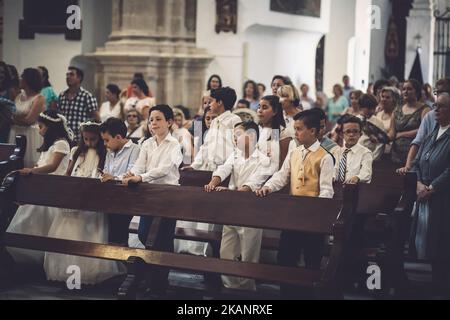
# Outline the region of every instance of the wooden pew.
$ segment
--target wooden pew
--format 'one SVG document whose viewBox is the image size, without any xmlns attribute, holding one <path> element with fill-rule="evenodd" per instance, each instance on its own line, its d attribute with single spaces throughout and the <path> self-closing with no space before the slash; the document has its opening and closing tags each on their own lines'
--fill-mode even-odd
<svg viewBox="0 0 450 320">
<path fill-rule="evenodd" d="M 352 233 L 352 240 L 348 252 L 352 252 L 353 258 L 347 260 L 354 262 L 359 260 L 359 270 L 360 282 L 364 283 L 367 278 L 366 269 L 369 262 L 375 262 L 381 267 L 383 274 L 382 282 L 383 293 L 387 294 L 388 289 L 393 288 L 398 290 L 407 287 L 407 279 L 403 269 L 404 255 L 404 249 L 408 239 L 410 224 L 410 217 L 416 197 L 416 184 L 417 178 L 415 173 L 410 173 L 405 176 L 398 175 L 394 172 L 377 171 L 371 184 L 361 184 L 359 188 L 359 196 L 355 221 Z M 351 277 L 354 268 L 349 267 L 347 276 Z M 339 193 L 339 185 L 334 188 Z"/>
<path fill-rule="evenodd" d="M 412 173 L 405 176 L 397 175 L 392 164 L 389 170 L 387 163 L 383 169 L 375 168 L 371 184 L 361 184 L 359 190 L 359 198 L 357 208 L 357 214 L 353 227 L 352 236 L 353 240 L 349 252 L 354 252 L 347 259 L 347 277 L 348 281 L 355 279 L 361 282 L 367 278 L 366 269 L 369 262 L 377 262 L 385 271 L 383 279 L 383 287 L 389 287 L 400 289 L 407 287 L 407 279 L 403 269 L 404 256 L 403 252 L 404 246 L 408 239 L 410 223 L 409 216 L 412 210 L 416 195 L 416 175 Z M 203 231 L 191 229 L 177 228 L 175 232 L 175 238 L 185 240 L 197 241 L 210 243 L 215 257 L 219 257 L 220 241 L 221 243 L 221 232 Z M 202 187 L 210 181 L 212 173 L 203 171 L 181 171 L 180 185 Z M 262 237 L 262 249 L 271 250 L 278 250 L 279 238 Z M 334 186 L 336 199 L 342 199 L 342 185 L 336 183 Z M 129 232 L 136 232 L 138 225 L 132 225 Z M 351 267 L 352 263 L 358 265 Z M 370 231 L 376 229 L 374 233 Z"/>
<path fill-rule="evenodd" d="M 252 194 L 234 192 L 205 194 L 200 188 L 142 184 L 134 188 L 128 188 L 115 184 L 101 184 L 98 180 L 46 175 L 23 176 L 17 175 L 9 177 L 0 190 L 1 215 L 0 248 L 15 247 L 127 262 L 129 273 L 118 294 L 122 298 L 131 298 L 135 296 L 139 282 L 143 278 L 146 268 L 161 267 L 200 272 L 224 274 L 257 279 L 269 282 L 293 284 L 309 288 L 315 292 L 319 298 L 342 298 L 339 276 L 348 233 L 348 223 L 353 218 L 357 197 L 357 188 L 350 187 L 345 190 L 343 200 L 309 198 L 275 194 L 261 200 Z M 6 223 L 15 213 L 10 209 L 14 202 L 63 208 L 103 212 L 111 214 L 125 214 L 143 216 L 152 215 L 172 219 L 263 228 L 271 228 L 281 230 L 292 230 L 327 235 L 332 234 L 335 238 L 328 262 L 323 270 L 308 270 L 300 268 L 290 268 L 270 265 L 246 263 L 148 250 L 127 248 L 114 246 L 6 233 Z M 0 273 L 8 275 L 8 268 L 4 265 L 0 265 Z"/>
<path fill-rule="evenodd" d="M 16 136 L 16 145 L 8 144 L 0 144 L 0 181 L 4 180 L 3 179 L 9 172 L 23 168 L 23 159 L 25 154 L 26 148 L 26 136 Z"/>
</svg>

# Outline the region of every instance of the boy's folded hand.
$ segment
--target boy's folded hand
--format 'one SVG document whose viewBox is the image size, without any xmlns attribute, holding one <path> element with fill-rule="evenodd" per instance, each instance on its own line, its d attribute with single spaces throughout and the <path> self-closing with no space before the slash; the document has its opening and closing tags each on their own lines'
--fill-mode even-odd
<svg viewBox="0 0 450 320">
<path fill-rule="evenodd" d="M 256 190 L 255 193 L 258 197 L 266 197 L 270 192 L 271 194 L 271 189 L 268 187 L 263 187 L 263 188 Z"/>
<path fill-rule="evenodd" d="M 113 181 L 115 178 L 115 177 L 109 174 L 103 174 L 101 177 L 101 182 L 104 183 L 109 181 Z"/>
</svg>

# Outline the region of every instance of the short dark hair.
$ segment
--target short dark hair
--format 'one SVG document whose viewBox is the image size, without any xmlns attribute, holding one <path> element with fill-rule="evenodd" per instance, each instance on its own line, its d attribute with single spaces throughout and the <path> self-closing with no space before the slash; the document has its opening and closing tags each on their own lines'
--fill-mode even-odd
<svg viewBox="0 0 450 320">
<path fill-rule="evenodd" d="M 378 104 L 376 97 L 370 94 L 364 94 L 359 98 L 358 102 L 361 108 L 376 109 L 376 108 Z"/>
<path fill-rule="evenodd" d="M 327 118 L 326 114 L 324 110 L 320 108 L 314 108 L 310 109 L 310 110 L 317 114 L 320 120 L 320 121 L 325 120 L 326 122 Z"/>
<path fill-rule="evenodd" d="M 362 122 L 358 117 L 354 116 L 349 116 L 351 117 L 346 117 L 342 122 L 342 126 L 343 126 L 348 123 L 355 123 L 359 125 L 361 131 L 362 129 Z"/>
<path fill-rule="evenodd" d="M 436 89 L 437 91 L 437 87 L 443 87 L 442 93 L 443 92 L 445 92 L 450 93 L 450 77 L 446 77 L 446 78 L 439 79 L 436 83 Z"/>
<path fill-rule="evenodd" d="M 320 117 L 318 113 L 312 110 L 308 110 L 301 112 L 294 116 L 294 121 L 298 121 L 300 120 L 304 122 L 305 126 L 309 129 L 316 129 L 316 133 L 319 134 L 320 130 Z"/>
<path fill-rule="evenodd" d="M 119 87 L 115 84 L 109 84 L 106 86 L 107 90 L 108 90 L 113 94 L 115 94 L 118 98 L 120 95 L 121 91 Z"/>
<path fill-rule="evenodd" d="M 266 89 L 266 86 L 262 83 L 258 83 L 257 86 L 262 86 L 265 92 Z"/>
<path fill-rule="evenodd" d="M 173 120 L 174 120 L 174 114 L 173 110 L 170 106 L 162 104 L 161 105 L 157 105 L 151 108 L 149 112 L 149 117 L 153 111 L 159 111 L 164 114 L 166 121 Z"/>
<path fill-rule="evenodd" d="M 80 82 L 83 82 L 84 78 L 84 72 L 79 68 L 73 66 L 69 66 L 68 69 L 68 70 L 72 70 L 76 72 L 77 77 L 80 78 Z"/>
<path fill-rule="evenodd" d="M 237 98 L 237 96 L 235 90 L 229 87 L 225 87 L 214 90 L 211 91 L 211 97 L 219 102 L 223 102 L 226 111 L 227 110 L 231 110 L 234 106 L 236 102 Z"/>
<path fill-rule="evenodd" d="M 115 136 L 119 135 L 123 138 L 127 138 L 127 128 L 124 121 L 121 120 L 116 118 L 108 118 L 100 127 L 101 134 L 102 133 L 108 133 L 113 137 L 117 137 Z"/>
<path fill-rule="evenodd" d="M 287 85 L 288 84 L 286 78 L 283 76 L 279 75 L 275 75 L 272 79 L 271 84 L 276 80 L 282 80 L 285 85 Z"/>
<path fill-rule="evenodd" d="M 259 139 L 259 134 L 260 136 L 259 127 L 254 121 L 244 121 L 246 122 L 241 122 L 237 124 L 236 124 L 234 128 L 241 127 L 243 127 L 245 131 L 253 130 L 256 132 L 257 138 L 257 142 Z"/>
<path fill-rule="evenodd" d="M 26 83 L 29 88 L 35 92 L 39 92 L 43 89 L 43 84 L 42 77 L 38 69 L 32 68 L 28 68 L 23 71 L 21 78 L 26 82 Z"/>
<path fill-rule="evenodd" d="M 244 99 L 240 99 L 238 102 L 238 104 L 245 104 L 246 106 L 246 108 L 250 108 L 250 102 L 248 100 Z"/>
</svg>

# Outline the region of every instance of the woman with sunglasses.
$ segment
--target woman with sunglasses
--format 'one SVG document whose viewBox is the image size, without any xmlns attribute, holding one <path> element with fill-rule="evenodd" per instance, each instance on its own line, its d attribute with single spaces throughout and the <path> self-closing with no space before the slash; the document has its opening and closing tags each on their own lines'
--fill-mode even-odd
<svg viewBox="0 0 450 320">
<path fill-rule="evenodd" d="M 141 119 L 140 115 L 137 110 L 133 109 L 129 111 L 128 112 L 126 118 L 128 127 L 127 130 L 127 139 L 132 139 L 130 140 L 136 141 L 142 138 L 144 134 L 143 126 L 141 124 Z"/>
</svg>

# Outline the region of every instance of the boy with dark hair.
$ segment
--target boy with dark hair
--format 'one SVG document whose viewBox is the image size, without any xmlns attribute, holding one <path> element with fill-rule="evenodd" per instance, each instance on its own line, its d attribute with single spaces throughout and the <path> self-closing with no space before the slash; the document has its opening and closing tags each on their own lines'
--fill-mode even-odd
<svg viewBox="0 0 450 320">
<path fill-rule="evenodd" d="M 249 192 L 254 191 L 262 186 L 262 185 L 275 171 L 273 166 L 271 166 L 270 159 L 257 148 L 259 136 L 259 126 L 255 123 L 251 121 L 239 123 L 235 126 L 234 133 L 234 137 L 237 148 L 224 164 L 218 167 L 212 176 L 210 183 L 205 186 L 205 191 L 209 192 L 216 191 L 222 191 L 226 188 L 219 187 L 220 183 L 230 177 L 228 189 L 244 192 Z M 262 229 L 225 225 L 223 229 L 220 253 L 220 258 L 234 261 L 239 260 L 243 262 L 258 263 L 261 249 Z M 255 281 L 250 279 L 226 276 L 222 276 L 222 280 L 225 287 L 230 288 L 252 290 L 256 290 Z"/>
<path fill-rule="evenodd" d="M 219 116 L 212 121 L 207 137 L 196 156 L 194 162 L 189 166 L 182 169 L 187 170 L 192 169 L 197 170 L 214 171 L 217 167 L 225 162 L 234 150 L 233 141 L 233 130 L 235 125 L 241 122 L 241 118 L 230 111 L 234 106 L 237 99 L 235 90 L 228 87 L 212 90 L 210 104 L 211 112 Z"/>
<path fill-rule="evenodd" d="M 370 150 L 358 143 L 362 132 L 362 121 L 356 117 L 351 117 L 343 120 L 344 146 L 339 149 L 336 159 L 335 170 L 335 180 L 341 183 L 351 184 L 366 183 L 370 183 L 372 176 L 372 166 L 373 158 L 372 153 Z"/>
<path fill-rule="evenodd" d="M 339 148 L 338 144 L 326 136 L 327 130 L 327 117 L 325 113 L 322 109 L 316 108 L 312 108 L 314 109 L 310 109 L 310 110 L 318 115 L 320 119 L 320 130 L 318 139 L 321 144 L 322 147 L 332 154 L 335 159 L 336 157 L 336 153 L 338 152 Z M 300 146 L 300 145 L 297 139 L 293 139 L 290 144 L 289 146 L 289 150 L 295 149 L 295 148 Z"/>
<path fill-rule="evenodd" d="M 296 137 L 301 146 L 290 151 L 281 169 L 267 182 L 263 188 L 256 191 L 257 196 L 263 197 L 282 189 L 290 183 L 290 194 L 294 196 L 303 196 L 310 197 L 333 198 L 334 193 L 333 184 L 334 165 L 332 155 L 322 147 L 318 139 L 320 130 L 320 117 L 310 109 L 294 116 L 295 123 Z M 303 250 L 307 269 L 320 269 L 323 254 L 324 237 L 291 231 L 282 231 L 278 255 L 278 264 L 285 266 L 296 266 L 300 255 Z M 281 285 L 282 294 L 284 298 L 295 298 L 296 287 L 285 285 Z"/>
<path fill-rule="evenodd" d="M 102 182 L 106 182 L 114 180 L 121 180 L 126 173 L 130 171 L 139 156 L 140 148 L 130 140 L 126 139 L 127 133 L 127 128 L 125 124 L 122 120 L 114 118 L 110 118 L 100 126 L 101 135 L 105 145 L 108 150 L 105 161 L 105 164 L 101 178 Z M 128 246 L 129 226 L 132 216 L 126 215 L 109 215 L 109 242 L 119 244 L 124 246 Z"/>
</svg>

